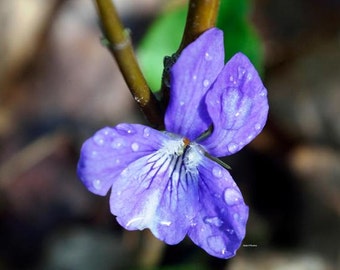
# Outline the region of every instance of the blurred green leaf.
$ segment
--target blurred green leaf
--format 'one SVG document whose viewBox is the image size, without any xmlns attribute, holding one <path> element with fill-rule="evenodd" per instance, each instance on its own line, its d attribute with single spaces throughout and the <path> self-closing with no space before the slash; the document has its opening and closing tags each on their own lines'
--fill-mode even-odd
<svg viewBox="0 0 340 270">
<path fill-rule="evenodd" d="M 161 84 L 161 80 L 163 69 L 163 60 L 164 56 L 170 56 L 178 49 L 184 29 L 187 12 L 187 7 L 185 6 L 167 12 L 163 14 L 153 23 L 144 37 L 138 48 L 138 56 L 141 67 L 147 81 L 153 92 L 159 91 Z M 224 35 L 226 55 L 226 61 L 232 57 L 235 53 L 240 51 L 247 55 L 261 74 L 263 67 L 263 50 L 261 42 L 249 20 L 250 0 L 221 0 L 217 27 L 224 31 Z"/>
<path fill-rule="evenodd" d="M 249 14 L 251 6 L 250 5 L 250 0 L 240 0 L 236 1 L 232 0 L 222 0 L 220 6 L 219 15 L 217 23 L 217 27 L 224 31 L 225 56 L 226 60 L 230 59 L 236 52 L 241 52 L 247 55 L 260 74 L 263 70 L 263 49 L 261 41 L 250 21 Z"/>
<path fill-rule="evenodd" d="M 153 92 L 159 91 L 161 84 L 161 80 L 163 69 L 163 57 L 172 55 L 178 48 L 181 40 L 185 25 L 185 21 L 187 12 L 187 7 L 169 11 L 165 13 L 156 20 L 153 23 L 139 45 L 138 50 L 138 58 L 143 72 L 149 85 Z"/>
</svg>

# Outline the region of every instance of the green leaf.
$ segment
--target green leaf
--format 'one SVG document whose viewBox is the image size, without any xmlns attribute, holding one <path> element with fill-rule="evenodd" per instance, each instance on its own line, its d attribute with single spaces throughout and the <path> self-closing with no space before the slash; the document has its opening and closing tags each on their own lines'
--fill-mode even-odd
<svg viewBox="0 0 340 270">
<path fill-rule="evenodd" d="M 159 91 L 161 84 L 161 80 L 163 69 L 163 60 L 165 56 L 170 56 L 178 49 L 184 30 L 187 11 L 187 7 L 182 7 L 162 14 L 157 20 L 155 20 L 139 45 L 137 52 L 138 58 L 143 72 L 149 85 L 153 92 Z"/>
<path fill-rule="evenodd" d="M 240 0 L 236 1 L 232 0 L 225 0 L 221 1 L 218 19 L 216 26 L 224 31 L 224 37 L 226 60 L 230 59 L 235 53 L 240 52 L 244 53 L 252 62 L 259 73 L 262 73 L 263 69 L 263 47 L 260 39 L 250 21 L 249 14 L 251 6 L 249 0 Z"/>
</svg>

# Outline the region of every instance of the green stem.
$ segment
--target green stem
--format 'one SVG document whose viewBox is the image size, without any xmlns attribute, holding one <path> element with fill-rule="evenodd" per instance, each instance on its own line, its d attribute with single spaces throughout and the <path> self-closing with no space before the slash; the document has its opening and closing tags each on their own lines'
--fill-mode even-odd
<svg viewBox="0 0 340 270">
<path fill-rule="evenodd" d="M 106 37 L 109 43 L 109 48 L 115 59 L 126 82 L 132 95 L 146 117 L 153 126 L 159 129 L 164 129 L 163 119 L 163 115 L 156 99 L 152 93 L 145 79 L 137 62 L 128 32 L 123 27 L 112 0 L 95 0 L 97 7 L 99 16 L 100 16 Z"/>
<path fill-rule="evenodd" d="M 227 164 L 222 161 L 218 158 L 210 155 L 209 153 L 205 152 L 204 151 L 204 155 L 208 158 L 214 161 L 223 167 L 228 170 L 229 170 L 233 169 Z"/>
</svg>

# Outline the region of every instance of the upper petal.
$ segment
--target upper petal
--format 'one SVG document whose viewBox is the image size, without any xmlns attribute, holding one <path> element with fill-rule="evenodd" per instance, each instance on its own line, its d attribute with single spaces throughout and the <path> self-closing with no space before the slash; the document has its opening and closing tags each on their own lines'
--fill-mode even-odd
<svg viewBox="0 0 340 270">
<path fill-rule="evenodd" d="M 121 173 L 117 180 L 113 183 L 110 204 L 112 213 L 117 216 L 117 220 L 125 229 L 132 230 L 149 228 L 154 235 L 159 239 L 169 244 L 175 244 L 179 242 L 184 238 L 197 211 L 197 181 L 195 172 L 187 172 L 184 166 L 183 155 L 177 155 L 169 151 L 174 146 L 180 146 L 183 142 L 177 140 L 169 143 L 159 150 L 132 163 Z"/>
<path fill-rule="evenodd" d="M 199 179 L 198 185 L 199 191 L 199 210 L 193 222 L 194 226 L 192 226 L 188 233 L 193 242 L 202 248 L 211 255 L 221 258 L 229 258 L 234 256 L 242 241 L 245 235 L 246 225 L 248 217 L 248 208 L 243 199 L 242 194 L 230 175 L 224 168 L 209 159 L 205 158 L 198 168 L 199 174 Z"/>
<path fill-rule="evenodd" d="M 207 93 L 205 101 L 207 105 L 207 109 L 213 122 L 213 133 L 202 143 L 211 155 L 218 156 L 224 156 L 232 154 L 238 151 L 258 135 L 263 128 L 267 119 L 268 111 L 268 107 L 267 92 L 256 70 L 247 57 L 241 53 L 237 53 L 226 65 L 220 73 L 211 90 Z"/>
<path fill-rule="evenodd" d="M 113 182 L 118 176 L 122 170 L 132 162 L 157 150 L 160 148 L 165 137 L 164 133 L 142 125 L 134 124 L 120 124 L 113 128 L 105 127 L 97 132 L 83 144 L 80 155 L 80 159 L 78 163 L 78 176 L 89 190 L 94 193 L 100 195 L 106 195 Z"/>
<path fill-rule="evenodd" d="M 223 67 L 224 61 L 223 32 L 215 27 L 205 32 L 185 48 L 176 62 L 171 69 L 170 78 L 171 88 L 169 104 L 165 116 L 165 122 L 166 130 L 185 136 L 192 140 L 196 138 L 208 128 L 211 123 L 209 116 L 206 110 L 206 106 L 203 98 Z"/>
</svg>

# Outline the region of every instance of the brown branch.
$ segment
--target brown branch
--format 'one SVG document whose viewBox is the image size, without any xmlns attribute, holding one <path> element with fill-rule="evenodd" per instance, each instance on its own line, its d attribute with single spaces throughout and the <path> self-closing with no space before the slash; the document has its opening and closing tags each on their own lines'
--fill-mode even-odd
<svg viewBox="0 0 340 270">
<path fill-rule="evenodd" d="M 214 27 L 216 23 L 220 1 L 221 0 L 190 0 L 189 7 L 186 24 L 182 40 L 179 48 L 177 52 L 178 56 L 182 50 L 189 44 L 195 40 L 198 36 L 208 29 Z"/>
<path fill-rule="evenodd" d="M 23 148 L 13 155 L 0 165 L 0 189 L 8 188 L 13 183 L 10 181 L 16 178 L 44 160 L 46 158 L 52 155 L 56 151 L 68 143 L 68 139 L 66 134 L 60 133 L 54 133 L 52 134 L 48 134 L 41 137 L 32 142 L 27 146 Z"/>
<path fill-rule="evenodd" d="M 156 99 L 149 88 L 145 79 L 137 62 L 128 32 L 124 28 L 120 20 L 116 10 L 111 0 L 95 0 L 97 5 L 98 13 L 101 19 L 106 37 L 109 42 L 109 47 L 129 88 L 132 95 L 146 117 L 153 126 L 159 129 L 163 129 L 164 126 L 163 121 L 163 115 Z"/>
</svg>

